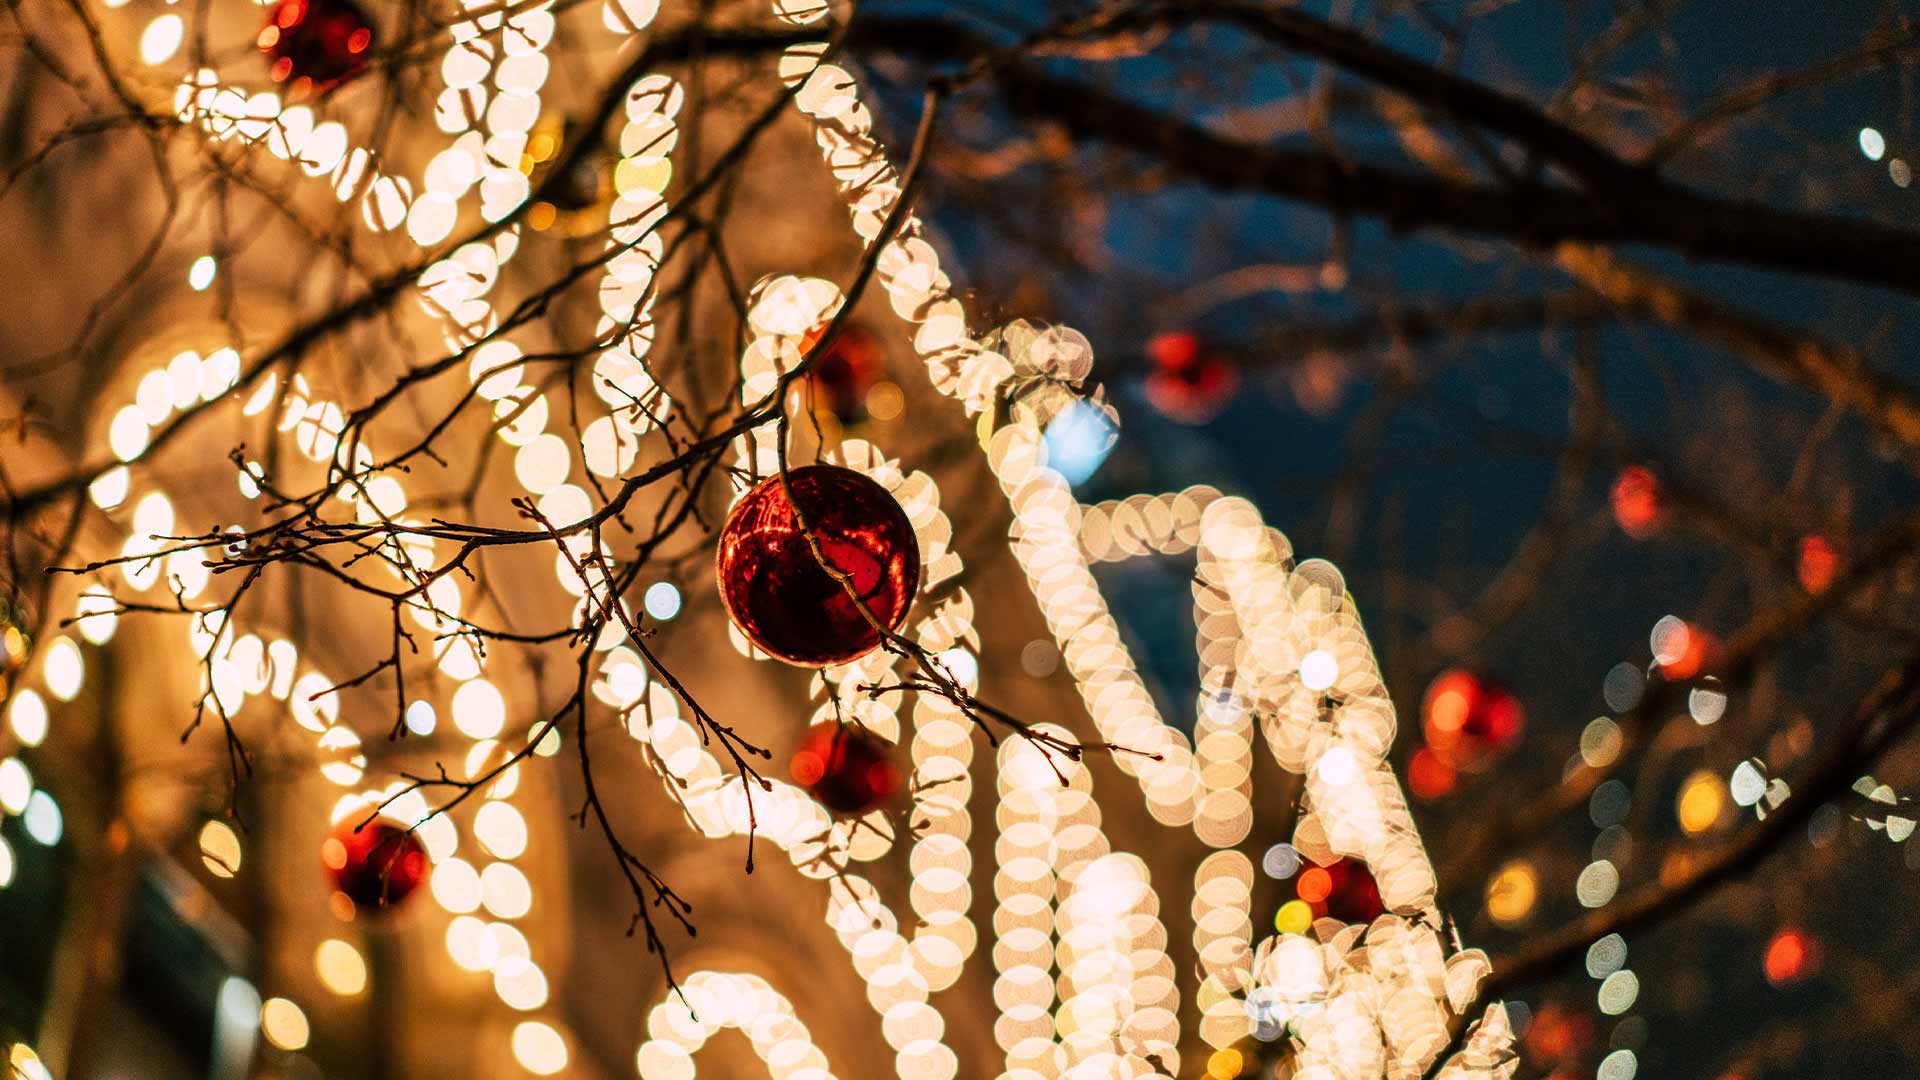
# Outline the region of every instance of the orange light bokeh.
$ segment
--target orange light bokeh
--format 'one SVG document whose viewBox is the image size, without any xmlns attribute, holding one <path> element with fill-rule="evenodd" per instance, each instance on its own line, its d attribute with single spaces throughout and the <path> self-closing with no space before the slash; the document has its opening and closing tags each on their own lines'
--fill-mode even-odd
<svg viewBox="0 0 1920 1080">
<path fill-rule="evenodd" d="M 1660 483 L 1657 477 L 1647 468 L 1635 465 L 1623 469 L 1615 480 L 1611 492 L 1611 504 L 1616 521 L 1627 535 L 1636 539 L 1643 539 L 1656 531 L 1663 515 Z"/>
<path fill-rule="evenodd" d="M 1719 643 L 1712 635 L 1692 624 L 1686 624 L 1683 647 L 1679 651 L 1679 655 L 1672 660 L 1658 661 L 1662 675 L 1671 680 L 1683 680 L 1695 677 L 1706 667 L 1717 652 Z"/>
<path fill-rule="evenodd" d="M 1296 891 L 1299 898 L 1311 904 L 1317 904 L 1325 900 L 1332 891 L 1332 877 L 1325 868 L 1313 867 L 1299 875 L 1296 885 Z"/>
<path fill-rule="evenodd" d="M 1821 535 L 1813 534 L 1806 537 L 1801 541 L 1797 570 L 1797 576 L 1804 589 L 1811 594 L 1822 593 L 1831 585 L 1839 570 L 1839 555 L 1833 545 Z"/>
<path fill-rule="evenodd" d="M 1764 972 L 1769 982 L 1776 986 L 1782 986 L 1809 974 L 1818 965 L 1818 944 L 1808 935 L 1795 927 L 1779 930 L 1769 941 L 1764 958 Z"/>
<path fill-rule="evenodd" d="M 1457 780 L 1457 771 L 1430 747 L 1422 747 L 1413 755 L 1408 768 L 1408 785 L 1415 795 L 1424 799 L 1437 799 L 1449 794 L 1455 787 Z"/>
</svg>

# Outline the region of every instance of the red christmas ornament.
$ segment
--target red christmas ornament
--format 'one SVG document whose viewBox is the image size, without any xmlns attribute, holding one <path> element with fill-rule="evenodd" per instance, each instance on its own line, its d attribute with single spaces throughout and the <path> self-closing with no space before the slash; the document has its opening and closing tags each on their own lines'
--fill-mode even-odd
<svg viewBox="0 0 1920 1080">
<path fill-rule="evenodd" d="M 737 503 L 723 526 L 717 546 L 716 570 L 722 600 L 735 625 L 762 651 L 795 665 L 821 667 L 847 663 L 877 648 L 882 637 L 843 586 L 820 566 L 809 546 L 779 475 L 764 480 Z M 827 562 L 849 578 L 867 613 L 890 631 L 902 625 L 919 581 L 919 552 L 914 531 L 902 508 L 882 486 L 862 474 L 840 466 L 814 465 L 789 471 L 786 478 Z"/>
<path fill-rule="evenodd" d="M 323 94 L 363 72 L 373 43 L 373 30 L 370 20 L 352 0 L 280 0 L 257 39 L 260 49 L 271 58 L 270 74 L 275 82 L 289 83 L 293 92 Z"/>
<path fill-rule="evenodd" d="M 861 727 L 827 722 L 811 728 L 790 762 L 790 775 L 823 805 L 840 814 L 859 815 L 884 805 L 901 791 L 902 775 L 891 754 L 891 744 Z"/>
<path fill-rule="evenodd" d="M 1368 924 L 1385 912 L 1376 881 L 1364 863 L 1351 858 L 1341 858 L 1326 867 L 1313 866 L 1301 872 L 1295 880 L 1296 896 L 1311 906 L 1315 918 L 1331 917 L 1349 924 Z"/>
<path fill-rule="evenodd" d="M 1146 380 L 1145 391 L 1150 403 L 1168 417 L 1184 423 L 1203 424 L 1217 416 L 1234 394 L 1238 384 L 1238 371 L 1218 356 L 1204 351 L 1197 335 L 1184 331 L 1158 334 L 1148 342 L 1147 351 L 1157 368 Z"/>
<path fill-rule="evenodd" d="M 401 906 L 425 879 L 429 863 L 424 848 L 412 832 L 385 820 L 376 820 L 355 831 L 360 818 L 351 815 L 337 824 L 322 845 L 322 860 L 336 889 L 362 910 L 383 911 Z"/>
<path fill-rule="evenodd" d="M 1455 769 L 1476 769 L 1484 766 L 1494 757 L 1510 749 L 1519 740 L 1525 725 L 1524 711 L 1518 699 L 1497 681 L 1457 668 L 1443 673 L 1430 684 L 1423 705 L 1424 732 L 1428 743 L 1445 765 Z"/>
<path fill-rule="evenodd" d="M 860 327 L 846 326 L 837 333 L 825 352 L 815 360 L 809 371 L 810 384 L 822 403 L 844 424 L 856 422 L 865 416 L 865 403 L 868 392 L 880 381 L 885 369 L 884 353 L 879 338 Z M 826 328 L 823 323 L 803 338 L 801 345 L 802 356 L 810 351 Z"/>
</svg>

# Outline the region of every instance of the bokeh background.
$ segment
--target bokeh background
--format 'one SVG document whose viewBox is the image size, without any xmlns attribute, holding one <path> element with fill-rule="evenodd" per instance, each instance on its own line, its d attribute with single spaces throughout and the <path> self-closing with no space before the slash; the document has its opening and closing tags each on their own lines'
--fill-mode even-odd
<svg viewBox="0 0 1920 1080">
<path fill-rule="evenodd" d="M 1616 257 L 1709 305 L 1707 316 L 1615 302 L 1554 237 L 1447 226 L 1444 212 L 1409 229 L 1370 210 L 1230 189 L 989 78 L 952 101 L 918 204 L 979 327 L 1021 318 L 1071 324 L 1092 340 L 1106 403 L 1056 419 L 1048 446 L 1084 504 L 1205 484 L 1251 499 L 1301 553 L 1341 565 L 1402 713 L 1394 757 L 1462 940 L 1510 956 L 1629 888 L 1672 879 L 1756 820 L 1754 778 L 1793 777 L 1877 677 L 1920 642 L 1912 547 L 1894 547 L 1847 595 L 1725 680 L 1712 679 L 1723 643 L 1831 587 L 1840 568 L 1915 514 L 1916 452 L 1863 408 L 1783 379 L 1756 355 L 1822 340 L 1899 387 L 1913 384 L 1912 287 L 1883 287 L 1630 245 Z M 269 711 L 244 718 L 261 764 L 235 797 L 216 731 L 182 740 L 198 676 L 174 621 L 129 616 L 43 744 L 0 736 L 0 753 L 30 769 L 29 795 L 0 819 L 12 867 L 0 892 L 0 1038 L 33 1042 L 76 1077 L 524 1076 L 498 1049 L 512 1024 L 482 979 L 445 961 L 446 912 L 420 909 L 391 929 L 339 924 L 315 862 L 333 792 Z M 147 372 L 184 348 L 259 350 L 413 250 L 296 176 L 244 169 L 234 149 L 127 122 L 60 137 L 128 96 L 164 112 L 174 69 L 141 61 L 143 27 L 174 8 L 133 0 L 121 6 L 14 4 L 5 30 L 0 207 L 0 417 L 8 498 L 101 457 L 111 417 Z M 1716 196 L 1907 229 L 1914 221 L 1916 11 L 1907 5 L 1476 3 L 1306 4 L 1303 10 L 1529 103 L 1630 161 L 1658 149 L 1667 178 Z M 1914 851 L 1898 814 L 1920 780 L 1911 748 L 1895 747 L 1853 798 L 1829 803 L 1742 875 L 1512 992 L 1523 1076 L 1898 1077 L 1918 1072 Z M 1468 182 L 1565 183 L 1515 143 L 1461 133 L 1460 119 L 1226 23 L 1205 22 L 1021 64 L 1235 140 Z M 635 746 L 604 759 L 629 842 L 698 909 L 699 938 L 673 940 L 676 966 L 755 970 L 786 990 L 843 1076 L 877 1075 L 878 1023 L 819 916 L 819 882 L 688 831 Z M 976 605 L 983 683 L 1018 714 L 1082 728 L 1086 718 L 1006 545 L 1009 523 L 967 418 L 928 387 L 897 319 L 871 298 L 856 318 L 878 370 L 853 407 L 806 440 L 868 439 L 938 479 Z M 575 1042 L 569 1076 L 633 1075 L 633 1047 L 665 976 L 626 934 L 629 898 L 605 852 L 568 819 L 583 797 L 563 754 L 521 770 L 538 909 L 524 925 Z M 781 271 L 846 281 L 860 256 L 803 122 L 777 122 L 729 184 L 720 227 L 740 279 Z M 709 537 L 690 529 L 645 574 L 674 598 L 657 647 L 715 715 L 735 717 L 783 763 L 808 715 L 806 675 L 739 657 L 712 592 Z M 862 4 L 846 49 L 891 147 L 909 143 L 928 78 L 955 69 L 972 41 L 1008 46 L 1070 14 L 1065 4 Z M 1197 690 L 1190 559 L 1144 558 L 1101 565 L 1099 580 L 1164 714 L 1191 726 Z M 8 512 L 8 678 L 25 679 L 80 583 L 42 570 L 102 558 L 106 524 L 86 508 Z M 151 463 L 194 529 L 245 519 L 228 452 L 266 453 L 278 437 L 234 404 Z M 358 402 L 440 346 L 425 313 L 403 303 L 306 353 L 300 372 Z M 327 100 L 417 175 L 431 155 L 433 69 L 400 54 Z M 377 660 L 385 611 L 291 574 L 262 595 L 277 629 L 343 672 Z M 777 91 L 767 55 L 686 60 L 702 88 L 687 160 L 710 162 Z M 1297 787 L 1261 753 L 1255 774 L 1256 937 L 1300 886 L 1287 851 Z M 562 4 L 548 108 L 577 115 L 633 53 L 594 33 L 598 10 Z M 1107 809 L 1114 847 L 1143 853 L 1162 886 L 1171 941 L 1192 936 L 1180 888 L 1204 851 L 1128 804 Z M 468 449 L 417 481 L 473 521 L 506 522 L 512 462 Z M 966 1077 L 997 1072 L 986 948 L 939 1003 Z M 725 403 L 735 326 L 690 318 L 665 381 L 688 403 Z M 247 71 L 260 8 L 225 0 L 178 9 L 224 70 Z M 343 698 L 376 772 L 427 767 L 452 743 L 383 743 L 385 698 L 373 689 Z M 552 212 L 514 268 L 519 288 L 551 278 L 602 242 Z M 308 1005 L 298 1048 L 255 1042 L 234 978 Z M 548 570 L 532 555 L 490 570 L 501 606 L 528 627 L 566 618 L 566 598 L 514 586 Z M 569 665 L 529 654 L 506 677 L 519 729 L 565 696 Z M 333 994 L 315 961 L 316 941 L 355 940 L 371 973 L 365 993 Z M 756 27 L 757 5 L 667 4 L 658 29 Z M 534 331 L 558 350 L 578 342 L 596 316 L 590 297 L 562 297 Z M 1285 1074 L 1284 1053 L 1252 1041 L 1232 1063 L 1190 1052 L 1181 1072 Z M 385 41 L 431 30 L 446 11 L 368 4 Z M 764 1068 L 731 1032 L 700 1060 L 716 1076 Z M 1450 737 L 1447 690 L 1469 696 L 1492 736 Z M 451 399 L 429 390 L 386 430 L 392 440 Z M 1689 692 L 1642 718 L 1641 695 L 1663 681 Z M 486 446 L 487 417 L 464 415 L 448 438 Z M 874 866 L 882 890 L 907 890 L 904 856 Z M 711 316 L 724 292 L 709 275 L 685 303 Z M 596 193 L 612 185 L 613 154 L 587 155 Z M 975 916 L 992 893 L 985 850 L 976 861 Z M 1095 760 L 1096 787 L 1123 779 Z"/>
</svg>

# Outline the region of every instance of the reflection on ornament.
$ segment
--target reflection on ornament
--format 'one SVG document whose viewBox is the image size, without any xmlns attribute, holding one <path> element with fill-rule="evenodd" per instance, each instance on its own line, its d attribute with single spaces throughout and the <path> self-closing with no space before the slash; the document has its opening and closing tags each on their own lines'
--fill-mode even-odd
<svg viewBox="0 0 1920 1080">
<path fill-rule="evenodd" d="M 846 326 L 838 332 L 822 354 L 815 359 L 808 376 L 810 386 L 817 399 L 843 424 L 855 423 L 865 417 L 867 395 L 885 373 L 885 357 L 879 338 L 860 327 Z M 826 327 L 822 324 L 806 335 L 801 341 L 800 352 L 804 357 L 813 347 Z"/>
<path fill-rule="evenodd" d="M 1442 674 L 1430 684 L 1422 708 L 1424 731 L 1429 745 L 1444 765 L 1454 769 L 1478 769 L 1484 767 L 1495 757 L 1509 750 L 1519 739 L 1525 727 L 1524 710 L 1516 697 L 1496 680 L 1456 668 Z"/>
<path fill-rule="evenodd" d="M 733 622 L 761 651 L 795 665 L 821 667 L 847 663 L 875 649 L 882 639 L 874 621 L 891 631 L 902 625 L 918 583 L 921 560 L 914 530 L 903 510 L 885 488 L 858 472 L 838 466 L 816 465 L 791 470 L 786 477 L 827 562 L 847 577 L 860 601 L 857 605 L 842 584 L 820 566 L 803 533 L 780 476 L 767 477 L 743 497 L 725 521 L 718 543 L 716 568 L 721 597 Z"/>
<path fill-rule="evenodd" d="M 851 724 L 825 723 L 813 726 L 790 761 L 790 772 L 796 783 L 806 788 L 813 797 L 829 809 L 842 814 L 859 815 L 884 805 L 902 790 L 901 772 L 890 753 L 891 745 L 873 733 Z"/>
<path fill-rule="evenodd" d="M 258 36 L 258 47 L 271 58 L 270 74 L 275 82 L 289 83 L 292 93 L 324 94 L 364 71 L 374 38 L 370 20 L 352 0 L 281 0 Z"/>
<path fill-rule="evenodd" d="M 360 910 L 384 911 L 403 904 L 424 879 L 429 865 L 423 845 L 410 831 L 388 821 L 376 820 L 355 831 L 358 815 L 351 815 L 337 824 L 322 845 L 322 859 L 336 890 L 345 895 Z"/>
<path fill-rule="evenodd" d="M 1362 861 L 1343 857 L 1326 866 L 1313 866 L 1303 871 L 1295 880 L 1296 897 L 1311 907 L 1314 918 L 1330 917 L 1349 924 L 1367 925 L 1386 911 L 1375 878 Z"/>
<path fill-rule="evenodd" d="M 1150 403 L 1169 418 L 1188 424 L 1203 424 L 1215 418 L 1233 396 L 1239 382 L 1237 370 L 1216 354 L 1204 351 L 1198 336 L 1190 332 L 1168 332 L 1156 336 L 1147 344 L 1147 353 L 1158 369 L 1147 377 L 1145 391 Z"/>
</svg>

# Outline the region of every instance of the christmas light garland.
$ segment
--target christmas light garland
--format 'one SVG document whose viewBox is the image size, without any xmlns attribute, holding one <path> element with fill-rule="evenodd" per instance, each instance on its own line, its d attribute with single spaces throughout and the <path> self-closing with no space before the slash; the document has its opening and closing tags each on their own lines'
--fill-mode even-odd
<svg viewBox="0 0 1920 1080">
<path fill-rule="evenodd" d="M 1485 956 L 1441 941 L 1432 873 L 1385 757 L 1395 725 L 1371 650 L 1337 571 L 1316 560 L 1292 566 L 1289 545 L 1248 503 L 1202 488 L 1084 508 L 1046 459 L 1045 427 L 1081 395 L 1092 351 L 1075 331 L 1018 324 L 975 339 L 919 221 L 911 217 L 880 255 L 878 279 L 941 390 L 979 417 L 988 459 L 1015 513 L 1011 544 L 1102 739 L 1144 753 L 1119 757 L 1155 817 L 1218 849 L 1196 872 L 1192 898 L 1204 1041 L 1218 1048 L 1277 1024 L 1298 1043 L 1297 1076 L 1415 1075 L 1445 1042 L 1448 1018 L 1486 971 Z M 971 726 L 955 703 L 925 692 L 914 700 L 912 902 L 918 924 L 910 939 L 872 885 L 845 867 L 880 857 L 896 839 L 884 813 L 842 822 L 790 784 L 756 794 L 722 768 L 615 628 L 602 639 L 594 692 L 680 781 L 690 817 L 709 837 L 758 832 L 829 889 L 826 917 L 852 955 L 903 1076 L 939 1080 L 958 1071 L 929 994 L 952 985 L 978 938 L 969 911 Z M 1109 847 L 1087 771 L 1068 765 L 1065 787 L 1031 743 L 1011 739 L 1000 749 L 994 960 L 1008 1077 L 1144 1075 L 1178 1072 L 1178 990 L 1145 863 Z M 520 382 L 519 349 L 501 337 L 487 293 L 521 242 L 518 225 L 456 250 L 421 276 L 422 302 L 448 318 L 450 348 L 474 346 L 468 370 L 479 396 L 495 402 L 498 437 L 516 448 L 515 475 L 549 520 L 563 526 L 592 512 L 587 492 L 569 483 L 574 448 L 594 475 L 623 476 L 669 402 L 645 370 L 663 221 L 682 91 L 669 77 L 646 75 L 629 93 L 605 273 L 594 384 L 608 407 L 571 441 L 549 432 L 546 398 Z M 175 106 L 214 136 L 259 143 L 360 202 L 370 229 L 401 228 L 423 248 L 450 236 L 462 198 L 478 188 L 482 216 L 500 222 L 531 194 L 521 163 L 540 105 L 554 18 L 545 5 L 456 23 L 435 118 L 455 142 L 430 162 L 419 193 L 307 108 L 224 86 L 205 68 L 183 81 Z M 522 1012 L 545 1005 L 546 980 L 512 922 L 532 908 L 531 883 L 511 863 L 527 843 L 512 772 L 493 783 L 471 826 L 494 861 L 479 871 L 456 854 L 454 826 L 401 784 L 342 798 L 334 819 L 393 798 L 385 812 L 421 825 L 455 963 L 492 974 L 499 999 Z M 1251 831 L 1251 729 L 1256 716 L 1278 764 L 1305 776 L 1305 807 L 1293 844 L 1313 861 L 1363 858 L 1392 913 L 1366 928 L 1324 924 L 1253 944 L 1250 861 L 1235 849 Z M 1195 612 L 1202 688 L 1193 743 L 1167 724 L 1148 695 L 1089 569 L 1094 561 L 1192 552 L 1198 557 Z M 343 787 L 358 784 L 366 762 L 323 674 L 295 672 L 295 647 L 199 617 L 190 634 L 197 655 L 210 657 L 208 693 L 229 716 L 258 693 L 286 700 L 295 723 L 318 736 L 322 776 Z M 849 72 L 826 62 L 823 42 L 789 48 L 779 64 L 868 243 L 878 236 L 901 191 Z M 787 1000 L 755 977 L 697 973 L 686 981 L 688 1015 L 662 1004 L 638 1061 L 685 1061 L 719 1025 L 742 1026 L 768 1061 L 799 1062 L 830 1075 Z M 269 375 L 247 401 L 248 415 L 284 400 L 278 425 L 307 457 L 356 477 L 344 492 L 361 519 L 398 525 L 396 572 L 415 581 L 433 566 L 432 542 L 405 535 L 406 493 L 391 475 L 362 479 L 375 459 L 364 443 L 341 444 L 346 414 L 296 376 L 283 395 Z M 934 483 L 855 440 L 826 456 L 882 481 L 908 511 L 925 557 L 924 604 L 909 635 L 935 655 L 979 645 Z M 446 575 L 411 606 L 438 641 L 438 667 L 461 684 L 443 709 L 472 741 L 467 773 L 484 776 L 512 710 L 484 675 L 485 658 L 456 620 L 464 598 Z M 776 277 L 756 289 L 742 365 L 742 401 L 758 402 L 798 360 L 801 340 L 843 301 L 828 282 Z M 240 377 L 238 354 L 226 349 L 150 372 L 107 429 L 110 448 L 131 465 L 169 410 L 223 395 Z M 845 717 L 889 741 L 903 737 L 893 706 L 858 690 L 888 680 L 897 658 L 882 651 L 816 677 L 816 721 Z M 135 503 L 123 555 L 153 555 L 173 526 L 171 502 L 157 490 L 136 497 L 124 466 L 101 477 L 91 492 L 103 510 Z M 1495 1006 L 1446 1075 L 1506 1075 L 1504 1014 Z M 511 1047 L 528 1070 L 548 1075 L 566 1067 L 566 1036 L 544 1019 L 516 1026 Z M 85 666 L 69 637 L 42 646 L 42 685 L 59 701 L 76 696 Z M 92 586 L 78 597 L 76 632 L 98 644 L 112 636 L 111 594 Z M 150 21 L 140 48 L 147 64 L 165 63 L 179 47 L 178 15 Z M 742 437 L 740 464 L 756 476 L 778 470 L 771 424 Z M 616 34 L 638 32 L 656 13 L 646 0 L 606 3 L 602 19 Z M 601 578 L 560 557 L 555 570 L 585 619 Z M 187 600 L 207 583 L 195 553 L 169 555 L 164 573 Z M 9 706 L 16 733 L 44 735 L 46 702 L 27 688 Z M 129 588 L 152 589 L 163 577 L 158 558 L 124 563 Z M 825 6 L 785 0 L 773 12 L 794 26 L 824 21 Z M 251 498 L 263 476 L 251 462 L 240 483 Z M 585 535 L 563 541 L 576 558 L 592 550 Z"/>
</svg>

